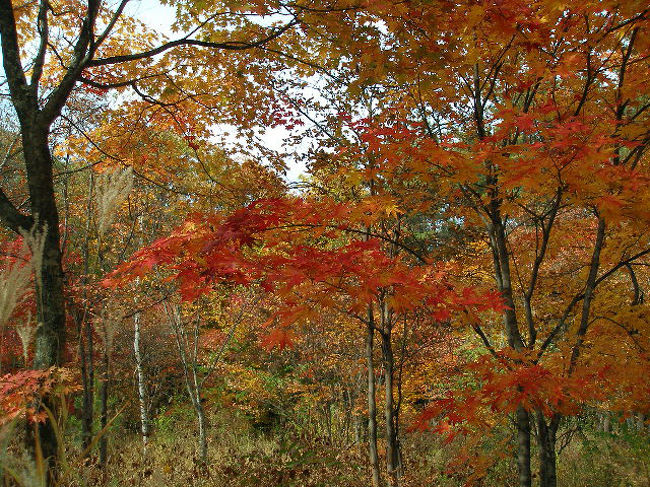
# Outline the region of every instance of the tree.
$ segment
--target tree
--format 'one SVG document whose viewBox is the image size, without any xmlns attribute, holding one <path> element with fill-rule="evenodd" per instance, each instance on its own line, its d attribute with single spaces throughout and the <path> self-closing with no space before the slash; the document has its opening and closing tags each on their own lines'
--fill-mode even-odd
<svg viewBox="0 0 650 487">
<path fill-rule="evenodd" d="M 201 315 L 197 313 L 191 317 L 184 316 L 183 310 L 180 304 L 169 305 L 163 301 L 163 306 L 175 339 L 177 351 L 182 367 L 186 389 L 196 415 L 198 434 L 198 457 L 203 467 L 207 465 L 208 456 L 207 423 L 203 402 L 206 383 L 210 380 L 223 356 L 237 328 L 248 310 L 248 306 L 256 304 L 256 300 L 252 300 L 242 293 L 239 295 L 233 294 L 229 302 L 211 303 L 211 314 L 224 321 L 228 331 L 223 337 L 217 351 L 211 350 L 204 350 L 206 346 L 201 344 L 202 336 Z M 216 346 L 215 342 L 209 345 Z"/>
<path fill-rule="evenodd" d="M 647 217 L 644 207 L 648 197 L 638 184 L 647 178 L 647 88 L 642 82 L 647 65 L 647 11 L 643 5 L 630 4 L 623 8 L 602 1 L 560 10 L 550 1 L 523 6 L 514 2 L 504 11 L 501 5 L 468 5 L 469 17 L 463 9 L 443 10 L 439 4 L 420 5 L 402 14 L 413 14 L 408 29 L 387 33 L 387 44 L 392 41 L 398 62 L 378 74 L 393 102 L 367 134 L 382 176 L 433 182 L 451 204 L 449 213 L 469 227 L 484 229 L 487 263 L 480 254 L 472 256 L 493 278 L 506 304 L 502 329 L 507 338 L 505 367 L 498 334 L 487 333 L 481 324 L 471 325 L 495 360 L 489 367 L 506 368 L 513 379 L 508 413 L 515 413 L 518 429 L 520 486 L 531 485 L 531 421 L 536 421 L 541 483 L 545 486 L 556 486 L 555 441 L 562 416 L 588 399 L 574 380 L 594 374 L 603 363 L 586 357 L 597 338 L 586 339 L 598 322 L 609 321 L 610 325 L 644 329 L 641 323 L 630 324 L 597 311 L 609 294 L 606 283 L 649 254 L 647 242 L 640 236 Z M 531 386 L 525 382 L 540 372 L 540 366 L 553 377 L 534 402 L 523 399 Z M 414 71 L 418 74 L 392 92 L 389 86 Z M 628 351 L 629 337 L 616 342 L 623 357 Z M 568 258 L 565 242 L 572 235 L 578 237 Z M 617 296 L 617 306 L 627 308 L 625 297 Z M 433 46 L 424 52 L 416 38 Z M 554 396 L 553 387 L 564 388 L 562 396 Z M 632 286 L 638 296 L 638 279 L 632 277 Z"/>
<path fill-rule="evenodd" d="M 0 201 L 0 215 L 6 226 L 45 243 L 45 257 L 37 272 L 35 300 L 39 323 L 35 365 L 58 364 L 64 342 L 64 290 L 76 308 L 87 405 L 92 403 L 93 331 L 87 316 L 100 310 L 105 291 L 92 288 L 99 274 L 117 264 L 137 242 L 147 245 L 105 282 L 137 296 L 132 315 L 138 322 L 150 302 L 163 299 L 154 266 L 188 303 L 240 286 L 256 288 L 270 302 L 268 322 L 259 325 L 266 348 L 291 348 L 302 322 L 330 337 L 335 329 L 358 347 L 364 339 L 369 447 L 374 485 L 382 483 L 378 442 L 386 441 L 388 483 L 399 485 L 403 373 L 416 340 L 428 341 L 454 327 L 461 334 L 464 355 L 456 364 L 457 377 L 427 390 L 431 401 L 420 422 L 452 436 L 514 421 L 520 486 L 532 486 L 536 450 L 542 487 L 556 486 L 556 442 L 566 420 L 591 404 L 633 414 L 647 412 L 645 368 L 649 343 L 643 290 L 648 284 L 648 182 L 647 7 L 641 1 L 621 5 L 605 0 L 567 6 L 553 0 L 464 3 L 383 0 L 375 2 L 249 2 L 245 4 L 186 2 L 178 5 L 178 28 L 190 33 L 173 42 L 146 33 L 134 37 L 138 24 L 122 15 L 126 0 L 112 12 L 96 2 L 85 5 L 81 28 L 75 16 L 80 4 L 1 6 L 0 30 L 9 94 L 19 121 L 24 161 L 15 158 Z M 290 137 L 290 142 L 315 133 L 313 149 L 304 154 L 313 172 L 303 199 L 290 197 L 274 172 L 251 160 L 238 164 L 208 141 L 212 123 L 229 122 L 253 139 L 256 125 L 297 127 L 305 121 L 314 126 Z M 124 203 L 118 224 L 128 243 L 119 251 L 104 238 L 104 218 L 89 219 L 100 181 L 126 166 L 146 189 Z M 191 386 L 198 375 L 200 318 L 189 333 L 187 316 L 179 312 L 175 326 L 183 358 L 190 396 L 200 420 L 202 389 Z M 82 105 L 112 91 L 114 106 L 100 106 L 86 124 Z M 30 214 L 21 213 L 18 162 L 24 164 Z M 484 475 L 489 461 L 478 457 L 473 479 Z M 62 270 L 78 241 L 84 254 Z M 58 180 L 62 189 L 58 200 L 67 224 L 61 228 L 56 206 Z M 321 413 L 332 437 L 332 408 Z M 146 280 L 141 288 L 126 288 L 126 280 Z M 383 419 L 377 416 L 377 398 L 383 395 Z M 85 418 L 86 442 L 90 439 L 91 415 Z M 69 171 L 91 175 L 80 183 Z M 82 205 L 69 197 L 73 190 L 83 197 Z M 52 170 L 60 156 L 63 173 Z M 150 240 L 176 226 L 166 238 Z M 273 157 L 276 169 L 285 162 Z"/>
<path fill-rule="evenodd" d="M 297 24 L 294 18 L 279 27 L 260 33 L 248 41 L 234 40 L 220 42 L 196 39 L 193 35 L 200 33 L 203 24 L 186 36 L 174 41 L 162 41 L 156 45 L 145 37 L 141 46 L 129 40 L 124 31 L 133 22 L 123 16 L 123 12 L 128 0 L 123 0 L 113 12 L 98 1 L 90 0 L 85 4 L 73 2 L 70 9 L 64 7 L 60 12 L 46 1 L 33 5 L 13 6 L 10 0 L 0 2 L 0 31 L 4 70 L 11 100 L 19 122 L 30 201 L 30 214 L 22 213 L 4 192 L 0 192 L 0 217 L 4 225 L 17 233 L 34 231 L 44 236 L 45 242 L 38 286 L 41 291 L 37 302 L 38 326 L 33 367 L 41 369 L 60 364 L 65 346 L 65 280 L 62 268 L 62 252 L 60 244 L 60 222 L 56 199 L 50 136 L 53 126 L 61 116 L 73 92 L 79 85 L 113 87 L 137 86 L 138 79 L 162 76 L 160 72 L 153 74 L 142 66 L 158 54 L 177 53 L 187 47 L 241 51 L 265 45 Z M 43 431 L 42 442 L 47 458 L 55 453 L 53 432 Z M 122 76 L 119 82 L 105 84 L 103 76 L 93 74 L 98 71 L 104 75 L 107 69 Z M 82 8 L 85 14 L 80 26 L 76 23 L 75 15 Z M 27 60 L 32 45 L 37 46 L 33 57 Z M 124 51 L 125 47 L 135 45 L 136 49 Z"/>
<path fill-rule="evenodd" d="M 264 342 L 269 346 L 285 347 L 291 345 L 292 327 L 308 319 L 312 324 L 320 309 L 340 313 L 363 325 L 366 334 L 366 357 L 368 376 L 369 439 L 373 481 L 379 484 L 379 467 L 376 455 L 377 427 L 372 414 L 376 407 L 373 347 L 376 333 L 381 333 L 385 391 L 386 439 L 391 449 L 387 452 L 387 472 L 392 485 L 397 485 L 399 477 L 397 432 L 399 407 L 394 402 L 396 377 L 392 329 L 415 313 L 428 313 L 430 326 L 449 319 L 453 311 L 478 312 L 503 307 L 501 300 L 492 293 L 467 287 L 456 289 L 446 278 L 446 271 L 433 265 L 412 266 L 403 256 L 391 255 L 381 244 L 381 235 L 369 239 L 366 228 L 395 208 L 380 206 L 374 198 L 355 206 L 326 201 L 313 201 L 287 198 L 272 200 L 259 200 L 229 215 L 200 215 L 184 224 L 171 234 L 142 249 L 103 282 L 108 286 L 120 286 L 138 276 L 148 275 L 156 265 L 171 271 L 183 301 L 193 302 L 223 284 L 256 285 L 280 299 L 279 308 L 264 325 L 272 328 Z M 194 340 L 199 340 L 195 327 Z"/>
<path fill-rule="evenodd" d="M 622 320 L 601 311 L 607 295 L 623 310 L 630 306 L 626 299 L 608 289 L 619 275 L 628 275 L 637 308 L 648 245 L 641 235 L 646 219 L 647 194 L 640 188 L 647 177 L 647 89 L 645 78 L 648 51 L 647 8 L 643 3 L 618 4 L 600 1 L 560 9 L 555 2 L 516 3 L 447 5 L 443 2 L 377 3 L 348 15 L 364 27 L 362 35 L 346 49 L 355 55 L 327 59 L 341 70 L 330 86 L 329 99 L 347 107 L 346 116 L 370 105 L 376 109 L 368 116 L 366 132 L 351 149 L 338 125 L 322 131 L 346 151 L 334 174 L 381 188 L 395 198 L 420 203 L 418 215 L 435 228 L 439 222 L 423 211 L 442 199 L 442 218 L 458 221 L 482 253 L 464 249 L 471 265 L 466 276 L 476 284 L 475 269 L 489 273 L 506 302 L 502 329 L 508 340 L 504 350 L 490 324 L 471 319 L 471 326 L 495 361 L 484 367 L 509 370 L 515 379 L 507 412 L 517 417 L 520 485 L 531 485 L 531 434 L 537 430 L 541 485 L 555 485 L 555 439 L 562 415 L 589 401 L 575 380 L 593 376 L 606 359 L 589 354 L 603 325 L 638 331 L 646 327 L 632 314 Z M 530 384 L 523 384 L 541 370 L 554 374 L 536 402 L 523 400 Z M 615 333 L 621 361 L 629 354 L 630 338 Z M 351 153 L 371 162 L 354 167 L 341 161 Z M 563 242 L 580 234 L 571 255 Z M 643 347 L 635 344 L 638 360 L 645 364 Z M 561 384 L 565 394 L 553 396 L 553 384 Z M 376 94 L 377 104 L 369 103 L 364 91 Z M 332 164 L 332 157 L 324 157 L 320 170 Z M 488 369 L 485 377 L 498 380 Z"/>
</svg>

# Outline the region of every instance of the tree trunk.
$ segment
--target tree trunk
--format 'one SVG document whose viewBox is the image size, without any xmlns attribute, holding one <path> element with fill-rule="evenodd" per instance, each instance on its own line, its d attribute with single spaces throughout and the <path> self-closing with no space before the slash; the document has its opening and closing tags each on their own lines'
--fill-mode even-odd
<svg viewBox="0 0 650 487">
<path fill-rule="evenodd" d="M 600 412 L 599 415 L 599 422 L 600 430 L 605 433 L 611 433 L 611 415 L 609 411 L 603 410 L 605 411 Z"/>
<path fill-rule="evenodd" d="M 611 433 L 612 430 L 611 425 L 611 417 L 609 412 L 605 412 L 604 414 L 603 423 L 603 431 L 607 433 Z"/>
<path fill-rule="evenodd" d="M 26 229 L 45 236 L 40 266 L 36 271 L 35 288 L 38 327 L 36 331 L 33 366 L 36 370 L 61 365 L 65 346 L 65 307 L 63 287 L 64 283 L 60 245 L 59 220 L 53 185 L 52 160 L 47 141 L 47 129 L 42 130 L 34 126 L 26 127 L 23 123 L 22 138 L 25 161 L 28 175 L 28 182 L 32 214 L 35 222 L 33 229 Z M 52 425 L 48 421 L 39 425 L 39 441 L 44 457 L 55 464 L 58 450 L 57 438 Z M 42 403 L 56 415 L 55 402 L 47 396 Z M 55 484 L 55 466 L 51 467 L 47 485 Z"/>
<path fill-rule="evenodd" d="M 519 483 L 519 487 L 531 487 L 532 483 L 530 448 L 530 439 L 531 435 L 530 426 L 530 418 L 528 412 L 522 406 L 518 406 L 516 413 L 517 439 L 517 459 Z"/>
<path fill-rule="evenodd" d="M 82 279 L 83 293 L 82 310 L 76 313 L 78 322 L 79 344 L 83 390 L 82 435 L 83 448 L 90 454 L 89 447 L 92 441 L 94 416 L 94 356 L 94 340 L 92 324 L 88 317 L 88 307 L 87 284 L 89 268 L 90 229 L 93 195 L 93 176 L 91 171 L 88 184 L 87 207 L 87 218 L 84 237 L 83 256 L 84 274 Z"/>
<path fill-rule="evenodd" d="M 174 335 L 182 365 L 186 388 L 196 414 L 198 430 L 198 455 L 203 467 L 207 464 L 207 437 L 206 433 L 207 425 L 204 410 L 202 404 L 202 382 L 198 374 L 199 342 L 199 321 L 195 321 L 190 343 L 188 337 L 188 332 L 185 328 L 182 318 L 180 308 L 176 305 L 173 310 L 169 310 L 165 304 L 163 304 L 170 319 L 170 324 Z"/>
<path fill-rule="evenodd" d="M 85 310 L 75 312 L 79 337 L 79 350 L 83 395 L 82 424 L 82 444 L 85 451 L 92 442 L 94 411 L 94 368 L 92 358 L 93 353 L 92 332 L 92 327 L 90 323 L 87 319 Z"/>
<path fill-rule="evenodd" d="M 37 222 L 36 232 L 45 233 L 45 241 L 39 275 L 36 283 L 37 289 L 37 310 L 39 326 L 36 333 L 34 368 L 42 369 L 61 364 L 65 341 L 65 309 L 63 287 L 64 282 L 61 259 L 59 227 L 59 219 L 52 180 L 52 161 L 47 142 L 47 135 L 44 133 L 39 136 L 29 135 L 23 137 L 23 144 L 29 176 L 28 180 L 32 214 Z"/>
<path fill-rule="evenodd" d="M 134 314 L 134 353 L 136 365 L 136 373 L 141 425 L 141 431 L 143 446 L 143 456 L 146 457 L 147 451 L 149 432 L 149 423 L 146 386 L 142 355 L 140 347 L 140 339 L 141 335 L 140 328 L 140 313 Z"/>
<path fill-rule="evenodd" d="M 354 417 L 354 436 L 355 440 L 354 441 L 356 445 L 360 445 L 362 441 L 362 431 L 361 433 L 362 428 L 361 417 L 356 415 Z"/>
<path fill-rule="evenodd" d="M 555 448 L 558 429 L 561 417 L 557 415 L 552 416 L 548 423 L 542 412 L 538 410 L 536 412 L 538 436 L 539 457 L 540 469 L 540 487 L 556 487 L 557 483 L 556 464 L 556 453 Z"/>
<path fill-rule="evenodd" d="M 353 399 L 351 389 L 344 387 L 342 396 L 343 400 L 344 407 L 343 430 L 341 445 L 345 445 L 349 444 L 350 440 L 350 434 L 352 429 L 353 421 L 352 411 L 353 407 Z"/>
<path fill-rule="evenodd" d="M 507 307 L 504 313 L 504 324 L 509 346 L 517 351 L 523 350 L 525 346 L 518 326 L 515 303 L 513 297 L 507 239 L 504 225 L 500 212 L 500 203 L 497 198 L 492 201 L 491 225 L 488 230 L 490 236 L 494 260 L 495 273 L 499 290 Z M 519 482 L 519 487 L 531 487 L 532 477 L 530 460 L 531 456 L 530 444 L 531 442 L 530 415 L 521 404 L 516 411 L 517 443 L 517 459 Z"/>
<path fill-rule="evenodd" d="M 208 453 L 207 436 L 206 432 L 207 428 L 207 424 L 202 403 L 202 398 L 200 382 L 197 372 L 197 363 L 188 364 L 185 360 L 183 366 L 191 368 L 191 381 L 187 370 L 185 374 L 186 378 L 186 387 L 196 414 L 198 433 L 198 454 L 201 465 L 206 467 L 207 463 Z M 184 358 L 187 355 L 183 354 Z"/>
<path fill-rule="evenodd" d="M 109 374 L 109 367 L 110 363 L 108 346 L 106 343 L 103 358 L 103 364 L 102 381 L 100 391 L 101 408 L 100 417 L 101 428 L 100 449 L 100 465 L 105 471 L 107 464 L 107 433 L 106 429 L 108 420 L 108 406 Z"/>
<path fill-rule="evenodd" d="M 384 368 L 385 382 L 385 405 L 384 409 L 386 433 L 386 461 L 389 484 L 391 487 L 395 487 L 399 485 L 399 452 L 397 438 L 393 384 L 394 382 L 394 357 L 390 335 L 382 333 L 382 356 Z"/>
<path fill-rule="evenodd" d="M 203 466 L 207 465 L 208 456 L 207 433 L 206 435 L 207 425 L 204 411 L 198 391 L 197 392 L 194 405 L 197 416 L 198 430 L 199 436 L 198 440 L 199 444 L 199 458 Z"/>
<path fill-rule="evenodd" d="M 637 431 L 643 432 L 645 429 L 646 416 L 642 413 L 637 413 L 636 416 L 636 421 Z"/>
<path fill-rule="evenodd" d="M 366 346 L 367 380 L 368 419 L 368 446 L 369 456 L 372 472 L 372 483 L 373 487 L 380 487 L 380 473 L 377 444 L 377 425 L 376 388 L 374 370 L 373 354 L 374 344 L 374 328 L 372 324 L 367 327 Z M 372 317 L 372 311 L 369 311 L 369 316 Z"/>
</svg>

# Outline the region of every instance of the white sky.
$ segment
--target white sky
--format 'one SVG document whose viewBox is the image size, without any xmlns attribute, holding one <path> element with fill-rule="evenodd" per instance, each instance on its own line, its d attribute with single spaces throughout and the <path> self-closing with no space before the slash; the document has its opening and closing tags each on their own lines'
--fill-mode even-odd
<svg viewBox="0 0 650 487">
<path fill-rule="evenodd" d="M 167 35 L 171 39 L 179 37 L 178 33 L 174 34 L 171 29 L 175 19 L 175 9 L 167 5 L 163 5 L 157 0 L 131 0 L 125 9 L 126 14 L 137 18 L 149 26 L 152 30 L 156 30 Z M 282 127 L 266 129 L 261 136 L 262 142 L 268 147 L 275 150 L 279 150 L 283 141 L 289 137 L 289 132 Z M 285 179 L 290 182 L 297 182 L 300 176 L 306 173 L 306 169 L 303 164 L 289 159 L 288 164 L 288 169 Z M 0 68 L 0 83 L 4 81 L 4 70 Z M 2 54 L 0 50 L 0 66 L 2 62 Z M 231 129 L 227 131 L 232 134 L 236 131 Z M 231 137 L 234 144 L 237 140 Z"/>
<path fill-rule="evenodd" d="M 157 0 L 131 0 L 125 10 L 126 14 L 137 18 L 146 24 L 152 29 L 167 35 L 171 39 L 179 37 L 179 33 L 174 34 L 171 29 L 175 19 L 175 9 L 167 5 L 163 5 Z M 266 129 L 261 136 L 262 142 L 268 147 L 275 150 L 279 150 L 283 141 L 289 137 L 289 132 L 282 127 Z M 288 169 L 285 177 L 287 181 L 292 182 L 298 181 L 299 177 L 307 172 L 303 163 L 290 160 L 288 163 Z M 227 131 L 232 134 L 236 131 L 231 129 Z M 233 143 L 237 140 L 233 138 Z"/>
<path fill-rule="evenodd" d="M 166 34 L 172 38 L 171 26 L 175 19 L 175 9 L 169 6 L 163 5 L 158 0 L 131 0 L 125 9 L 126 14 L 137 18 L 153 29 Z"/>
</svg>

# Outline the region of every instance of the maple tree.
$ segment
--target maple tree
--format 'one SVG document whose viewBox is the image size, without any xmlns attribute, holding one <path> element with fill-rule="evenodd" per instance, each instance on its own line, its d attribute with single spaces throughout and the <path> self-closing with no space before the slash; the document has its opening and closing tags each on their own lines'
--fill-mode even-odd
<svg viewBox="0 0 650 487">
<path fill-rule="evenodd" d="M 138 80 L 168 77 L 168 69 L 161 70 L 147 62 L 159 54 L 168 53 L 179 61 L 183 56 L 177 57 L 183 47 L 196 46 L 201 48 L 237 51 L 263 46 L 294 26 L 295 18 L 281 25 L 268 28 L 244 22 L 241 34 L 246 40 L 227 40 L 217 26 L 208 26 L 214 30 L 205 35 L 221 37 L 212 41 L 193 37 L 205 24 L 196 13 L 190 17 L 202 23 L 188 35 L 172 41 L 145 32 L 135 44 L 129 41 L 129 35 L 139 23 L 123 14 L 129 0 L 124 0 L 112 9 L 97 1 L 63 3 L 55 6 L 43 1 L 37 5 L 14 5 L 8 0 L 0 5 L 0 31 L 4 71 L 11 101 L 19 121 L 25 172 L 29 194 L 30 215 L 22 213 L 4 191 L 0 193 L 0 215 L 5 226 L 16 232 L 35 230 L 44 236 L 45 243 L 38 287 L 45 290 L 37 301 L 37 320 L 40 324 L 37 330 L 34 363 L 35 368 L 45 368 L 60 364 L 65 344 L 65 304 L 59 217 L 54 181 L 51 131 L 69 107 L 73 92 L 81 86 L 98 89 L 131 87 L 145 99 L 154 102 L 153 97 L 138 89 Z M 52 432 L 44 432 L 43 443 L 47 457 L 53 456 L 55 439 Z M 78 10 L 85 12 L 80 25 L 76 22 Z M 179 102 L 177 97 L 165 103 L 173 104 Z M 162 66 L 174 60 L 162 60 Z M 125 53 L 126 46 L 136 47 Z"/>
<path fill-rule="evenodd" d="M 625 328 L 621 321 L 598 314 L 599 301 L 613 298 L 605 289 L 608 280 L 629 270 L 635 294 L 639 296 L 639 285 L 633 265 L 649 253 L 642 235 L 648 201 L 644 189 L 647 140 L 647 99 L 636 91 L 647 70 L 646 10 L 633 4 L 622 8 L 600 2 L 562 10 L 552 2 L 538 2 L 533 5 L 510 5 L 507 12 L 499 5 L 468 5 L 469 19 L 463 9 L 444 10 L 441 4 L 413 6 L 408 24 L 413 30 L 399 28 L 386 34 L 384 53 L 397 61 L 358 75 L 356 84 L 384 84 L 384 104 L 363 137 L 376 162 L 365 169 L 366 177 L 379 173 L 390 185 L 396 178 L 417 182 L 432 181 L 436 191 L 454 205 L 449 214 L 463 219 L 466 225 L 483 226 L 487 243 L 483 247 L 493 262 L 483 261 L 480 253 L 469 254 L 496 283 L 508 307 L 502 316 L 510 352 L 506 352 L 510 400 L 505 411 L 517 413 L 520 485 L 531 485 L 530 454 L 531 414 L 535 417 L 540 456 L 541 485 L 555 485 L 555 438 L 562 416 L 572 410 L 573 399 L 589 400 L 583 385 L 598 383 L 599 363 L 585 358 L 588 331 L 600 320 Z M 529 402 L 521 394 L 546 374 L 552 376 L 546 388 L 535 391 L 551 403 Z M 489 332 L 478 322 L 472 325 L 494 358 L 504 359 Z M 500 365 L 491 362 L 483 381 L 497 382 L 490 370 Z M 498 409 L 504 397 L 491 397 Z M 644 347 L 636 359 L 646 363 Z M 420 47 L 423 43 L 432 47 L 426 54 Z M 473 407 L 462 408 L 470 419 Z M 621 336 L 622 352 L 629 338 Z M 526 374 L 517 376 L 523 363 Z"/>
<path fill-rule="evenodd" d="M 105 285 L 116 286 L 149 272 L 156 266 L 163 265 L 170 269 L 184 301 L 193 301 L 210 292 L 221 283 L 230 282 L 241 285 L 256 285 L 283 298 L 282 305 L 266 323 L 273 327 L 264 341 L 267 346 L 283 348 L 291 344 L 291 327 L 294 323 L 312 319 L 321 307 L 344 313 L 367 327 L 366 355 L 368 374 L 369 432 L 374 481 L 379 484 L 376 433 L 373 350 L 374 333 L 379 333 L 382 340 L 382 362 L 386 370 L 385 387 L 388 473 L 395 483 L 399 474 L 398 419 L 392 386 L 395 379 L 392 328 L 418 309 L 426 310 L 434 323 L 450 319 L 453 311 L 471 313 L 502 307 L 500 300 L 493 293 L 467 288 L 457 291 L 445 279 L 445 271 L 434 266 L 411 266 L 399 256 L 392 257 L 380 248 L 378 239 L 353 240 L 340 247 L 322 248 L 320 242 L 325 237 L 335 241 L 341 231 L 367 237 L 360 223 L 367 224 L 378 215 L 368 210 L 376 203 L 372 200 L 355 208 L 335 203 L 285 199 L 269 201 L 258 201 L 226 218 L 200 216 L 193 222 L 187 222 L 175 232 L 137 253 L 131 261 L 119 267 L 117 274 L 104 281 Z M 305 229 L 310 230 L 304 243 L 297 239 Z M 333 219 L 322 221 L 323 214 Z"/>
<path fill-rule="evenodd" d="M 636 96 L 647 71 L 647 17 L 643 6 L 630 4 L 625 7 L 598 2 L 566 10 L 549 1 L 531 5 L 471 5 L 469 23 L 462 8 L 445 10 L 444 4 L 411 4 L 400 9 L 386 2 L 374 5 L 360 14 L 381 19 L 386 30 L 366 23 L 370 38 L 351 46 L 359 53 L 342 61 L 352 65 L 350 94 L 372 89 L 382 98 L 361 141 L 373 160 L 359 169 L 343 164 L 336 175 L 394 188 L 406 179 L 410 199 L 429 199 L 432 189 L 454 205 L 448 213 L 479 229 L 483 225 L 493 263 L 485 262 L 479 254 L 469 255 L 483 266 L 494 265 L 494 278 L 508 305 L 504 320 L 509 346 L 518 353 L 506 355 L 516 371 L 520 362 L 529 364 L 531 374 L 513 382 L 510 389 L 519 423 L 519 466 L 522 486 L 531 484 L 530 457 L 531 413 L 536 417 L 542 485 L 555 485 L 555 439 L 564 407 L 572 403 L 570 391 L 585 402 L 584 383 L 595 384 L 599 364 L 584 357 L 594 342 L 584 337 L 598 319 L 624 330 L 619 336 L 623 357 L 627 352 L 624 321 L 597 314 L 596 288 L 602 289 L 604 303 L 613 296 L 605 281 L 629 272 L 635 309 L 639 307 L 641 263 L 648 250 L 642 236 L 648 200 L 645 193 L 647 133 L 647 96 Z M 517 388 L 526 388 L 524 381 L 542 380 L 534 373 L 540 361 L 566 370 L 548 383 L 552 408 L 523 401 Z M 489 334 L 479 325 L 473 326 L 490 352 L 498 356 Z M 576 228 L 585 229 L 570 251 L 561 242 L 577 237 Z M 582 259 L 583 274 L 572 274 L 577 258 Z M 645 365 L 645 349 L 637 344 L 638 361 Z M 558 286 L 556 281 L 563 275 L 575 277 Z M 570 330 L 569 320 L 577 320 L 579 325 Z M 550 384 L 562 384 L 563 393 Z M 634 334 L 644 326 L 633 325 Z M 544 302 L 545 292 L 553 297 Z"/>
<path fill-rule="evenodd" d="M 45 370 L 70 358 L 82 373 L 82 441 L 87 454 L 99 429 L 100 463 L 107 469 L 110 398 L 136 395 L 145 450 L 156 418 L 151 375 L 167 369 L 171 389 L 187 391 L 198 423 L 200 460 L 208 465 L 206 401 L 241 408 L 256 425 L 293 418 L 305 434 L 343 445 L 354 429 L 356 443 L 365 442 L 373 486 L 409 483 L 402 445 L 408 435 L 404 422 L 463 444 L 453 468 L 469 484 L 482 482 L 514 449 L 520 487 L 557 485 L 557 453 L 576 416 L 583 419 L 590 408 L 636 418 L 648 413 L 647 255 L 648 194 L 648 10 L 644 2 L 589 1 L 570 6 L 555 0 L 480 2 L 414 1 L 250 2 L 176 2 L 178 40 L 159 35 L 123 13 L 128 1 L 113 6 L 91 1 L 18 5 L 7 0 L 0 4 L 0 24 L 7 93 L 16 114 L 1 138 L 5 153 L 0 216 L 7 229 L 26 235 L 33 258 L 7 259 L 0 277 L 24 270 L 21 290 L 33 282 L 34 292 L 10 295 L 25 308 L 2 314 L 3 373 L 29 365 Z M 38 371 L 3 377 L 10 393 L 1 406 L 6 417 L 29 413 L 35 392 L 46 397 L 53 383 Z M 284 127 L 290 157 L 265 146 L 258 137 L 260 127 Z M 301 157 L 310 173 L 290 190 L 278 173 Z M 215 136 L 215 124 L 231 124 L 241 137 L 234 151 Z M 28 311 L 36 317 L 36 342 L 17 340 L 21 320 L 31 323 Z M 147 365 L 148 340 L 158 343 L 165 364 Z M 243 319 L 232 312 L 249 292 L 256 303 Z M 54 454 L 54 437 L 41 425 L 46 457 Z M 16 254 L 21 243 L 5 239 L 3 252 Z M 497 448 L 486 439 L 486 430 L 504 438 Z M 173 340 L 160 331 L 160 321 L 171 324 Z M 516 424 L 512 439 L 503 433 Z"/>
</svg>

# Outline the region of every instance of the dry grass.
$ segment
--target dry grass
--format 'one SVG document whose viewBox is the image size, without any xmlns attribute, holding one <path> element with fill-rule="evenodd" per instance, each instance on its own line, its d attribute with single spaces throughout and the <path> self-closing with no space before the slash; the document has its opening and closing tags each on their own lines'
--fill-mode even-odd
<svg viewBox="0 0 650 487">
<path fill-rule="evenodd" d="M 650 439 L 647 435 L 625 435 L 620 437 L 602 434 L 590 435 L 582 441 L 576 441 L 561 455 L 558 470 L 558 476 L 562 481 L 562 485 L 568 487 L 650 487 Z"/>
<path fill-rule="evenodd" d="M 106 473 L 87 460 L 80 460 L 74 449 L 67 454 L 68 462 L 61 480 L 61 487 L 125 486 L 132 487 L 212 487 L 217 486 L 240 487 L 289 487 L 294 486 L 367 487 L 369 479 L 364 452 L 359 447 L 335 448 L 323 442 L 308 441 L 304 438 L 295 438 L 289 433 L 266 436 L 253 430 L 245 419 L 235 416 L 213 417 L 209 435 L 209 463 L 203 466 L 196 456 L 196 436 L 187 418 L 169 425 L 152 438 L 145 458 L 139 437 L 135 433 L 126 435 L 121 431 L 112 433 L 109 463 Z M 563 453 L 558 462 L 560 486 L 567 487 L 650 487 L 650 452 L 647 435 L 616 436 L 597 434 L 590 434 L 573 442 Z M 460 444 L 445 445 L 428 435 L 412 435 L 403 447 L 408 462 L 406 475 L 401 484 L 405 487 L 462 487 L 472 466 L 467 464 L 467 471 L 447 472 L 446 464 Z M 494 465 L 487 478 L 475 484 L 487 487 L 516 486 L 516 472 L 510 457 Z M 38 482 L 34 463 L 15 449 L 10 463 L 7 456 L 2 462 L 21 472 L 20 487 L 42 487 Z"/>
</svg>

